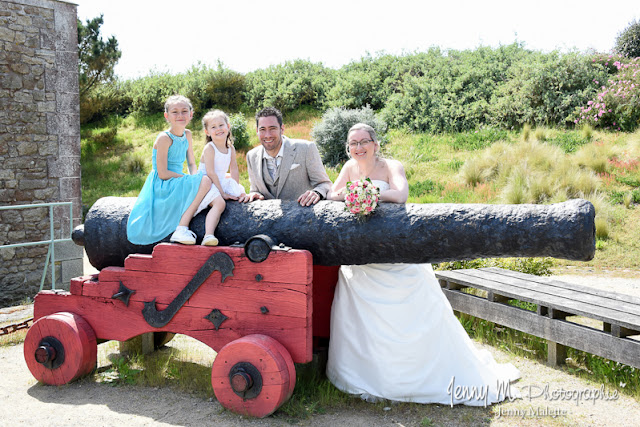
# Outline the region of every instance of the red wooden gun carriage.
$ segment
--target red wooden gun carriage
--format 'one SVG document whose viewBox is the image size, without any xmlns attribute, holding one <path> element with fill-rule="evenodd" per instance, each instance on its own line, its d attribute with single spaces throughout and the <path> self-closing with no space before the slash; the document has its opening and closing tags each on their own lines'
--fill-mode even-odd
<svg viewBox="0 0 640 427">
<path fill-rule="evenodd" d="M 34 307 L 35 322 L 28 332 L 24 346 L 25 360 L 34 377 L 46 384 L 61 385 L 92 372 L 96 365 L 97 341 L 108 340 L 124 341 L 147 332 L 185 334 L 206 344 L 218 353 L 213 364 L 211 380 L 216 397 L 223 406 L 235 412 L 261 417 L 271 414 L 292 395 L 296 376 L 294 363 L 306 363 L 312 361 L 312 255 L 306 251 L 287 249 L 273 251 L 261 262 L 252 262 L 242 247 L 192 247 L 164 243 L 156 246 L 151 255 L 133 254 L 126 258 L 124 267 L 106 267 L 97 275 L 74 278 L 71 282 L 69 291 L 43 291 L 36 296 Z M 330 278 L 337 274 L 335 269 L 325 268 Z M 317 322 L 328 328 L 327 319 Z"/>
</svg>

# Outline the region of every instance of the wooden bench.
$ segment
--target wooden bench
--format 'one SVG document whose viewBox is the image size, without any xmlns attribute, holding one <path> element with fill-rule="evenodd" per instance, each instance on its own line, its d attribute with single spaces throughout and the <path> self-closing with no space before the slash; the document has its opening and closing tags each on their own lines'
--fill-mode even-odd
<svg viewBox="0 0 640 427">
<path fill-rule="evenodd" d="M 483 268 L 435 272 L 443 291 L 455 310 L 511 328 L 546 339 L 548 343 L 548 363 L 554 366 L 565 362 L 567 346 L 635 367 L 640 368 L 640 341 L 632 337 L 640 334 L 640 298 L 579 285 L 570 284 L 547 277 L 542 277 L 496 268 Z M 510 300 L 524 301 L 537 305 L 537 311 L 531 311 L 508 304 Z M 464 292 L 465 287 L 486 291 L 486 298 Z M 588 318 L 587 325 L 575 323 L 573 316 Z"/>
</svg>

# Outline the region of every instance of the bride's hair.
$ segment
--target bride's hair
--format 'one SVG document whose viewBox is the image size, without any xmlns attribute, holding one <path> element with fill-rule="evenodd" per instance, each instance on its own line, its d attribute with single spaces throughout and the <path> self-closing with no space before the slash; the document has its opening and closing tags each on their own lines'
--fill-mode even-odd
<svg viewBox="0 0 640 427">
<path fill-rule="evenodd" d="M 350 128 L 347 135 L 347 140 L 345 144 L 347 154 L 350 158 L 349 143 L 349 137 L 351 133 L 359 130 L 363 130 L 369 133 L 370 137 L 374 143 L 379 147 L 375 152 L 376 156 L 380 158 L 380 146 L 375 129 L 371 126 L 367 124 L 363 123 L 357 123 Z"/>
</svg>

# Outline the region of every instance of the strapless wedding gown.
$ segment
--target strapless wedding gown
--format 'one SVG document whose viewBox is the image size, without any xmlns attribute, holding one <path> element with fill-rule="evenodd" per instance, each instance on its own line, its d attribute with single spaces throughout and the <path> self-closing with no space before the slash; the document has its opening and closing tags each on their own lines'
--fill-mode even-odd
<svg viewBox="0 0 640 427">
<path fill-rule="evenodd" d="M 512 364 L 497 364 L 488 351 L 477 349 L 456 317 L 435 276 L 430 264 L 367 264 L 369 265 L 341 266 L 331 313 L 331 328 L 327 376 L 337 388 L 347 393 L 356 394 L 369 401 L 381 399 L 422 403 L 459 404 L 482 406 L 519 396 L 519 391 L 510 384 L 520 376 L 519 372 Z M 372 181 L 383 191 L 389 188 L 385 181 Z"/>
</svg>

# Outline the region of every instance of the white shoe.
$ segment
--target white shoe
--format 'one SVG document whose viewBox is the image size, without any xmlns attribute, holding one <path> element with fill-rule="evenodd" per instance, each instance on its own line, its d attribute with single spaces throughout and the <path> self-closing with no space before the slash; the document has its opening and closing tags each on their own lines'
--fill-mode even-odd
<svg viewBox="0 0 640 427">
<path fill-rule="evenodd" d="M 195 244 L 196 240 L 196 234 L 190 230 L 186 227 L 178 227 L 175 232 L 171 235 L 170 241 L 187 245 L 191 245 Z"/>
<path fill-rule="evenodd" d="M 219 242 L 217 238 L 214 235 L 210 234 L 205 236 L 204 235 L 203 241 L 202 239 L 201 245 L 206 246 L 217 246 Z"/>
</svg>

